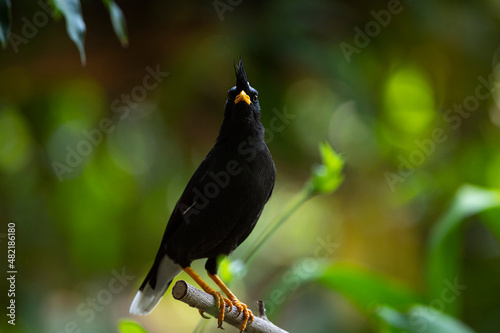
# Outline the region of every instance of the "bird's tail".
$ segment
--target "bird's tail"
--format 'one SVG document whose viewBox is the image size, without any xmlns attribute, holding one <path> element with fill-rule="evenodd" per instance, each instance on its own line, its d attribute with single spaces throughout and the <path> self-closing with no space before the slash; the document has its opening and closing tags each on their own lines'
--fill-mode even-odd
<svg viewBox="0 0 500 333">
<path fill-rule="evenodd" d="M 130 307 L 130 313 L 137 315 L 147 315 L 154 309 L 159 302 L 173 280 L 182 270 L 180 266 L 173 261 L 166 255 L 160 260 L 155 262 L 138 291 Z"/>
</svg>

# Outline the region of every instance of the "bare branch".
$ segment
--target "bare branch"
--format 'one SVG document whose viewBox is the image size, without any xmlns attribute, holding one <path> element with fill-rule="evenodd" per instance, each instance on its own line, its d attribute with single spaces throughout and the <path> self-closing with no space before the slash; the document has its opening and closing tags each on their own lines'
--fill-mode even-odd
<svg viewBox="0 0 500 333">
<path fill-rule="evenodd" d="M 174 298 L 211 315 L 217 317 L 219 312 L 216 306 L 214 297 L 192 286 L 183 280 L 177 281 L 172 290 L 172 294 Z M 284 330 L 276 326 L 267 319 L 264 312 L 262 302 L 262 307 L 259 306 L 260 315 L 255 317 L 254 321 L 246 328 L 245 332 L 252 333 L 289 333 Z M 241 314 L 237 317 L 237 310 L 234 306 L 231 311 L 225 313 L 224 322 L 238 328 L 242 321 L 243 316 Z"/>
<path fill-rule="evenodd" d="M 259 313 L 259 317 L 263 319 L 268 320 L 268 319 L 265 313 L 266 312 L 264 304 L 265 303 L 261 300 L 258 301 Z"/>
</svg>

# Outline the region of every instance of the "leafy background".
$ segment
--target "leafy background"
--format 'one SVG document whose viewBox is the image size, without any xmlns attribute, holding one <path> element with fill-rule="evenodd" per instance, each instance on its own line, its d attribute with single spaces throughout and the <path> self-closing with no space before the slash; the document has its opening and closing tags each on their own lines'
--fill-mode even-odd
<svg viewBox="0 0 500 333">
<path fill-rule="evenodd" d="M 234 84 L 233 63 L 242 56 L 251 84 L 259 90 L 264 124 L 269 129 L 277 111 L 295 116 L 280 130 L 268 131 L 268 144 L 279 170 L 275 191 L 253 235 L 221 266 L 221 272 L 241 299 L 252 306 L 258 298 L 266 301 L 269 318 L 279 326 L 292 332 L 493 332 L 500 326 L 500 272 L 499 221 L 500 153 L 499 67 L 500 9 L 496 1 L 401 1 L 400 10 L 368 38 L 355 38 L 382 11 L 399 2 L 323 1 L 179 1 L 48 1 L 54 16 L 43 20 L 44 2 L 14 3 L 0 1 L 0 35 L 6 47 L 0 53 L 0 247 L 5 253 L 7 224 L 13 220 L 17 226 L 16 327 L 1 319 L 2 332 L 114 332 L 189 332 L 202 330 L 198 312 L 166 296 L 151 316 L 131 318 L 127 309 L 155 254 L 169 214 L 192 172 L 212 145 L 220 124 L 227 90 Z M 87 133 L 99 127 L 103 119 L 110 119 L 114 128 L 60 181 L 54 171 L 53 162 L 64 163 L 68 147 L 76 149 Z M 125 107 L 124 95 L 130 95 L 156 66 L 170 74 L 135 107 Z M 117 271 L 133 277 L 111 294 L 109 284 Z M 485 80 L 481 95 L 491 88 L 491 96 L 458 111 L 462 104 L 471 102 Z M 359 48 L 346 59 L 341 46 L 357 41 Z M 340 175 L 342 164 L 324 142 L 330 143 L 346 162 Z M 25 39 L 7 39 L 10 17 L 12 33 Z M 203 330 L 217 333 L 214 319 Z M 1 291 L 2 304 L 7 304 L 7 294 Z M 222 17 L 216 7 L 227 5 Z M 3 276 L 1 290 L 8 290 Z M 202 271 L 202 262 L 193 266 Z"/>
</svg>

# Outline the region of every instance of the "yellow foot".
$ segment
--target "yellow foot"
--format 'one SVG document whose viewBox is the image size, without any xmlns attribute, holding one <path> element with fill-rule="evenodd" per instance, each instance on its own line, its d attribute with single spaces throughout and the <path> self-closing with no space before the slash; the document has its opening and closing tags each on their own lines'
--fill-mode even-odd
<svg viewBox="0 0 500 333">
<path fill-rule="evenodd" d="M 233 305 L 231 301 L 228 299 L 224 298 L 223 294 L 220 292 L 214 290 L 213 289 L 211 293 L 214 297 L 216 302 L 216 306 L 219 311 L 219 316 L 217 317 L 218 321 L 218 328 L 222 328 L 222 324 L 224 319 L 225 312 L 226 307 L 230 308 L 226 311 L 231 311 Z M 206 318 L 208 317 L 204 316 L 202 311 L 199 312 L 201 313 L 202 317 Z"/>
<path fill-rule="evenodd" d="M 240 333 L 244 331 L 248 325 L 249 325 L 253 322 L 254 318 L 254 316 L 252 312 L 248 307 L 246 304 L 240 302 L 238 299 L 234 298 L 235 299 L 231 299 L 232 305 L 236 307 L 238 310 L 238 315 L 240 315 L 240 313 L 243 313 L 243 320 L 239 328 L 240 329 Z"/>
<path fill-rule="evenodd" d="M 206 319 L 210 319 L 210 317 L 209 317 L 205 315 L 204 316 L 204 311 L 200 310 L 198 310 L 202 318 Z"/>
</svg>

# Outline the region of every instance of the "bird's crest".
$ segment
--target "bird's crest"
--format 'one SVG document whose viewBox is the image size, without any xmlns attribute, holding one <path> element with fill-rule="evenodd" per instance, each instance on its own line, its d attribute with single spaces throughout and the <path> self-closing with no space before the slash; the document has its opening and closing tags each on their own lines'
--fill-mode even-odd
<svg viewBox="0 0 500 333">
<path fill-rule="evenodd" d="M 235 64 L 236 84 L 236 86 L 238 91 L 244 90 L 248 91 L 248 83 L 246 74 L 244 69 L 242 60 L 240 58 L 238 65 Z"/>
</svg>

